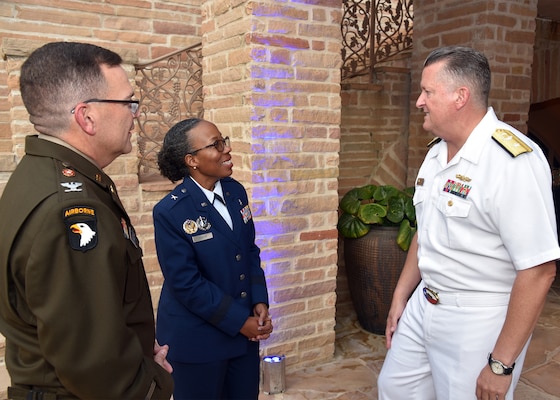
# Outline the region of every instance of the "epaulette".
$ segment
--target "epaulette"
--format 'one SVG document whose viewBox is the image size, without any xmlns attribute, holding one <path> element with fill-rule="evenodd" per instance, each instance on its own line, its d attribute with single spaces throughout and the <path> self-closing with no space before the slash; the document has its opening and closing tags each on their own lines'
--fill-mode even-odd
<svg viewBox="0 0 560 400">
<path fill-rule="evenodd" d="M 57 175 L 55 177 L 58 188 L 58 194 L 60 201 L 67 200 L 73 198 L 88 198 L 87 189 L 83 182 L 84 178 L 81 174 L 76 171 L 73 166 L 66 162 L 56 160 L 55 163 L 57 171 Z"/>
<path fill-rule="evenodd" d="M 531 147 L 529 146 L 518 137 L 510 131 L 505 129 L 496 129 L 492 137 L 495 141 L 513 157 L 517 157 L 519 155 L 524 153 L 533 151 Z"/>
<path fill-rule="evenodd" d="M 427 148 L 430 148 L 434 145 L 440 142 L 442 139 L 438 137 L 436 137 L 430 141 L 427 145 Z"/>
</svg>

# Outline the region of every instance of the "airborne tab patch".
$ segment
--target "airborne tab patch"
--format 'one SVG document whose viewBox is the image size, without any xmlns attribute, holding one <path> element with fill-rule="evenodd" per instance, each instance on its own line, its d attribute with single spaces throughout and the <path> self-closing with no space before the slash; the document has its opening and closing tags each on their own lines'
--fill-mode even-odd
<svg viewBox="0 0 560 400">
<path fill-rule="evenodd" d="M 532 152 L 532 148 L 526 144 L 519 138 L 510 131 L 503 129 L 497 129 L 492 136 L 493 139 L 513 157 L 516 157 L 521 154 L 528 152 Z"/>
<path fill-rule="evenodd" d="M 75 207 L 68 208 L 63 211 L 63 217 L 68 233 L 70 247 L 75 250 L 79 250 L 85 252 L 94 248 L 95 248 L 98 242 L 96 213 L 94 208 L 83 206 L 77 206 Z"/>
</svg>

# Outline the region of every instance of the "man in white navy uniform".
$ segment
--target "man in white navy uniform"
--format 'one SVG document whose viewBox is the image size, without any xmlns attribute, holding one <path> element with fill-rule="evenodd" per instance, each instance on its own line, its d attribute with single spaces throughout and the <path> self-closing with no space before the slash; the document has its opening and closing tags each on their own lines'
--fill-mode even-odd
<svg viewBox="0 0 560 400">
<path fill-rule="evenodd" d="M 437 399 L 442 400 L 483 399 L 493 400 L 512 399 L 520 375 L 528 344 L 556 272 L 555 260 L 560 257 L 551 187 L 551 170 L 540 149 L 524 135 L 498 119 L 488 103 L 491 72 L 486 56 L 472 49 L 463 47 L 449 47 L 434 50 L 425 61 L 421 81 L 421 93 L 415 105 L 425 113 L 423 128 L 436 136 L 417 176 L 414 198 L 418 221 L 418 228 L 394 293 L 387 322 L 386 335 L 388 352 L 378 380 L 379 399 Z"/>
</svg>

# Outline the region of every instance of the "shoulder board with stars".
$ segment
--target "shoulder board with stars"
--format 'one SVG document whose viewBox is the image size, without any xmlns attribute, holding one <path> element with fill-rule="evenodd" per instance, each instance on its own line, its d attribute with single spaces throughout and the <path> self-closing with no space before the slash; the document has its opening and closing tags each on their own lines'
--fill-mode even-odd
<svg viewBox="0 0 560 400">
<path fill-rule="evenodd" d="M 505 129 L 496 129 L 492 137 L 497 143 L 513 157 L 516 157 L 521 154 L 534 151 L 518 137 L 510 131 Z"/>
</svg>

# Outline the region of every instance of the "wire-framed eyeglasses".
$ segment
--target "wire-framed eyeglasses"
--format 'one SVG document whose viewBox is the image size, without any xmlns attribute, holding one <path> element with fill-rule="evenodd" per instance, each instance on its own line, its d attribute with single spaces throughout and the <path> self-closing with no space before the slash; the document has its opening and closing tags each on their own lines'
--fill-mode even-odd
<svg viewBox="0 0 560 400">
<path fill-rule="evenodd" d="M 90 100 L 83 101 L 84 104 L 97 102 L 98 103 L 112 103 L 129 104 L 131 112 L 132 112 L 135 116 L 138 111 L 139 107 L 139 100 L 123 100 L 103 99 L 88 99 Z M 71 111 L 72 114 L 74 114 L 76 106 Z"/>
<path fill-rule="evenodd" d="M 219 139 L 212 143 L 208 145 L 193 151 L 187 154 L 194 155 L 200 151 L 208 148 L 215 147 L 218 152 L 223 152 L 223 151 L 226 146 L 230 148 L 230 140 L 228 136 L 227 136 L 223 139 Z"/>
</svg>

